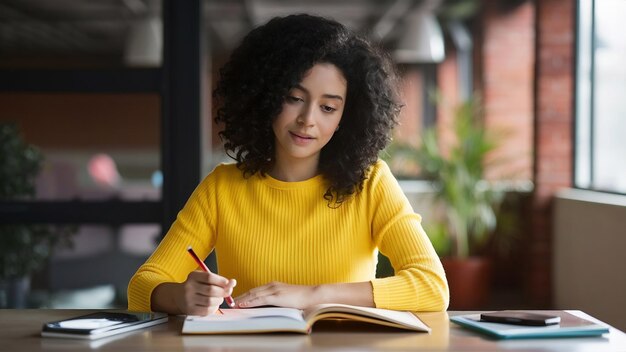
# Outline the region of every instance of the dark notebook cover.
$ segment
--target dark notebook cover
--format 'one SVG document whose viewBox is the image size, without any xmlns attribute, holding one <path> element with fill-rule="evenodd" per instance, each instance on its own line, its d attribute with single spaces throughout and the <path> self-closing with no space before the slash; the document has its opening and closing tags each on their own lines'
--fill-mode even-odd
<svg viewBox="0 0 626 352">
<path fill-rule="evenodd" d="M 101 311 L 74 317 L 57 321 L 45 323 L 42 327 L 41 335 L 44 337 L 56 337 L 91 340 L 124 333 L 168 322 L 168 315 L 163 313 L 137 312 L 132 312 L 124 310 L 120 311 L 110 310 L 112 311 Z"/>
<path fill-rule="evenodd" d="M 527 326 L 508 324 L 486 322 L 480 321 L 480 314 L 475 314 L 455 316 L 450 318 L 451 321 L 462 326 L 499 339 L 534 338 L 580 337 L 591 336 L 598 336 L 609 332 L 608 326 L 598 324 L 563 311 L 527 311 L 543 314 L 561 316 L 561 324 L 545 326 Z"/>
</svg>

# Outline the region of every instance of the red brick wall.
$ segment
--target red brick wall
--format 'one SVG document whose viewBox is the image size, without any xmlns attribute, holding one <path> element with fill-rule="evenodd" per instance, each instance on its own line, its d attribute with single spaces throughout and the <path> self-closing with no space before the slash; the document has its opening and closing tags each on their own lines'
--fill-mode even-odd
<svg viewBox="0 0 626 352">
<path fill-rule="evenodd" d="M 474 22 L 474 84 L 478 92 L 482 94 L 485 124 L 491 130 L 502 134 L 503 141 L 498 151 L 490 157 L 507 160 L 498 167 L 487 170 L 487 177 L 520 180 L 531 180 L 533 176 L 534 96 L 535 68 L 535 4 L 531 0 L 514 5 L 503 6 L 501 1 L 484 1 L 480 17 Z M 521 292 L 519 296 L 514 297 L 505 306 L 522 308 L 529 306 L 528 302 L 523 302 L 521 293 L 525 284 L 525 268 L 519 264 L 525 262 L 528 256 L 528 244 L 522 240 L 531 232 L 528 220 L 530 216 L 530 197 L 512 198 L 504 207 L 510 212 L 515 212 L 520 220 L 515 230 L 517 238 L 511 239 L 511 250 L 506 252 L 494 248 L 490 254 L 494 263 L 494 290 Z"/>
<path fill-rule="evenodd" d="M 394 130 L 394 139 L 401 142 L 410 144 L 416 147 L 420 145 L 423 118 L 422 113 L 423 109 L 422 104 L 422 91 L 423 89 L 422 74 L 419 68 L 413 65 L 404 65 L 399 71 L 402 79 L 401 88 L 401 98 L 404 105 L 401 110 L 399 118 L 399 125 Z"/>
<path fill-rule="evenodd" d="M 437 66 L 437 82 L 441 100 L 438 104 L 437 109 L 437 130 L 440 140 L 440 148 L 444 153 L 448 153 L 452 145 L 457 144 L 454 134 L 453 116 L 455 109 L 461 102 L 459 92 L 459 79 L 457 71 L 457 57 L 455 49 L 451 42 L 446 42 L 446 59 Z"/>
<path fill-rule="evenodd" d="M 529 1 L 515 7 L 504 9 L 496 1 L 484 2 L 480 17 L 472 28 L 474 40 L 474 83 L 476 92 L 482 96 L 486 128 L 504 133 L 502 144 L 494 158 L 506 158 L 507 162 L 500 168 L 489 169 L 486 175 L 490 178 L 501 178 L 523 180 L 531 180 L 532 174 L 534 52 L 534 3 Z M 450 124 L 452 108 L 459 103 L 456 54 L 450 43 L 447 43 L 445 61 L 438 66 L 438 80 L 439 88 L 445 100 L 438 112 L 438 124 L 444 145 L 451 140 Z"/>
<path fill-rule="evenodd" d="M 533 108 L 534 56 L 534 4 L 528 1 L 516 7 L 505 9 L 492 3 L 488 6 L 484 6 L 482 22 L 482 45 L 476 49 L 480 51 L 482 64 L 481 91 L 483 95 L 485 114 L 485 123 L 487 128 L 504 133 L 503 143 L 494 157 L 507 159 L 503 167 L 489 170 L 488 177 L 504 177 L 508 179 L 527 180 L 531 179 L 532 171 Z"/>
<path fill-rule="evenodd" d="M 552 207 L 554 194 L 559 188 L 571 186 L 572 178 L 572 130 L 574 123 L 573 71 L 575 38 L 574 34 L 575 22 L 575 0 L 536 0 L 536 68 L 535 77 L 536 81 L 535 100 L 535 148 L 533 177 L 535 185 L 529 242 L 528 265 L 526 291 L 531 302 L 537 306 L 547 306 L 551 305 L 552 280 L 550 271 L 552 259 Z"/>
<path fill-rule="evenodd" d="M 477 29 L 479 36 L 476 46 L 477 56 L 476 84 L 479 91 L 483 92 L 486 124 L 491 128 L 504 127 L 514 131 L 504 148 L 503 154 L 519 156 L 512 170 L 518 179 L 532 179 L 535 184 L 529 219 L 529 230 L 523 246 L 524 264 L 517 269 L 523 271 L 523 284 L 527 306 L 546 307 L 551 305 L 552 285 L 551 269 L 552 255 L 552 199 L 557 190 L 571 185 L 572 175 L 572 131 L 574 114 L 573 107 L 574 21 L 575 0 L 543 0 L 524 2 L 517 6 L 505 9 L 496 2 L 485 2 L 481 20 Z"/>
</svg>

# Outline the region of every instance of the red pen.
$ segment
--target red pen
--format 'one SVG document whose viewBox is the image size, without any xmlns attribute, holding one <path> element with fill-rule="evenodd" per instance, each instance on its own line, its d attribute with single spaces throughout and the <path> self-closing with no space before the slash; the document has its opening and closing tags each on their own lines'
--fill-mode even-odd
<svg viewBox="0 0 626 352">
<path fill-rule="evenodd" d="M 198 265 L 204 271 L 210 273 L 209 269 L 205 264 L 196 254 L 193 250 L 191 244 L 187 249 L 188 253 L 191 255 Z M 230 296 L 225 297 L 225 299 L 228 306 L 232 307 L 236 306 L 235 305 L 234 299 Z"/>
</svg>

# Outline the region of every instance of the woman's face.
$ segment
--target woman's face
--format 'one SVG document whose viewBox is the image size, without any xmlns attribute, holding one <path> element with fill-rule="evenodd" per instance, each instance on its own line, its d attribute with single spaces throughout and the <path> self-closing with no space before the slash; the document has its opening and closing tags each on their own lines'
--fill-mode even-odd
<svg viewBox="0 0 626 352">
<path fill-rule="evenodd" d="M 281 161 L 305 161 L 318 162 L 321 149 L 327 144 L 337 129 L 340 122 L 345 104 L 347 89 L 347 82 L 343 74 L 335 65 L 327 63 L 318 63 L 305 73 L 303 80 L 287 94 L 284 100 L 281 113 L 277 116 L 272 125 L 275 136 L 276 158 Z"/>
</svg>

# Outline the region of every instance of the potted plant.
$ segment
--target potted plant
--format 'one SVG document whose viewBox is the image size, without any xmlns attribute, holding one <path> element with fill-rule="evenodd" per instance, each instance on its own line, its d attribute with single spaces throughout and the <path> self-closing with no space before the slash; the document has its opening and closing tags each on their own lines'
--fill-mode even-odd
<svg viewBox="0 0 626 352">
<path fill-rule="evenodd" d="M 26 305 L 26 294 L 29 290 L 31 273 L 40 268 L 49 257 L 56 244 L 69 244 L 69 228 L 53 228 L 47 225 L 21 224 L 1 224 L 0 229 L 0 308 L 9 307 L 20 308 Z M 24 200 L 31 199 L 35 194 L 35 179 L 41 168 L 43 158 L 39 150 L 22 139 L 16 126 L 10 123 L 0 123 L 0 200 Z"/>
<path fill-rule="evenodd" d="M 444 146 L 436 128 L 430 128 L 424 131 L 420 147 L 415 147 L 404 144 L 395 144 L 389 153 L 402 160 L 413 162 L 421 169 L 421 175 L 433 182 L 434 204 L 439 211 L 434 219 L 425 219 L 425 228 L 443 262 L 451 292 L 451 307 L 455 309 L 479 309 L 486 301 L 490 288 L 491 275 L 490 260 L 482 254 L 485 247 L 489 244 L 497 224 L 498 215 L 505 193 L 502 187 L 496 187 L 485 178 L 485 170 L 495 162 L 491 154 L 498 148 L 501 135 L 485 129 L 482 125 L 482 119 L 479 101 L 475 99 L 463 103 L 454 109 L 452 124 L 452 143 Z"/>
</svg>

